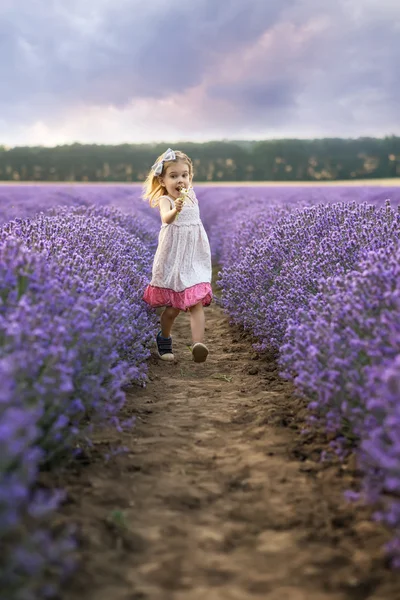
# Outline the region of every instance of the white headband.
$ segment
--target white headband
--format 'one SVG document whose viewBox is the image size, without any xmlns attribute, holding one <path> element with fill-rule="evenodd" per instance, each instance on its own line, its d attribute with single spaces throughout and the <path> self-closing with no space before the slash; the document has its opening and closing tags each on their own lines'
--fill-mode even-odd
<svg viewBox="0 0 400 600">
<path fill-rule="evenodd" d="M 171 161 L 176 159 L 176 155 L 174 151 L 172 149 L 168 148 L 163 155 L 159 161 L 157 162 L 152 166 L 152 170 L 153 170 L 155 175 L 161 175 L 163 168 L 163 166 L 164 162 Z"/>
</svg>

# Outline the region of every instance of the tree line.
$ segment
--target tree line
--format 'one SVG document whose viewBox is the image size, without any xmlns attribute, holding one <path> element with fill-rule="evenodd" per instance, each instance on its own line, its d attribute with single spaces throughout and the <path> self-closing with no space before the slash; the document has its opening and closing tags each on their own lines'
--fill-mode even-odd
<svg viewBox="0 0 400 600">
<path fill-rule="evenodd" d="M 204 143 L 183 142 L 172 146 L 188 154 L 193 160 L 196 180 L 200 182 L 249 181 L 315 181 L 384 178 L 400 177 L 400 137 L 389 136 L 382 138 L 365 137 L 354 139 L 330 138 L 308 140 L 292 139 L 254 141 L 215 141 Z M 167 144 L 136 144 L 104 145 L 75 143 L 51 148 L 40 146 L 32 146 L 8 148 L 0 145 L 0 180 L 5 181 L 142 182 L 158 155 L 165 151 Z"/>
</svg>

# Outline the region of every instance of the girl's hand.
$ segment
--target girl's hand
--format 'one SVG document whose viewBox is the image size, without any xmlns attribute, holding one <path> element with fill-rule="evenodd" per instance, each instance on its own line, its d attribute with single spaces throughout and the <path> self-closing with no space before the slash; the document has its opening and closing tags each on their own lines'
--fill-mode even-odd
<svg viewBox="0 0 400 600">
<path fill-rule="evenodd" d="M 175 201 L 175 207 L 179 214 L 181 211 L 183 206 L 184 200 L 182 197 L 178 197 Z"/>
</svg>

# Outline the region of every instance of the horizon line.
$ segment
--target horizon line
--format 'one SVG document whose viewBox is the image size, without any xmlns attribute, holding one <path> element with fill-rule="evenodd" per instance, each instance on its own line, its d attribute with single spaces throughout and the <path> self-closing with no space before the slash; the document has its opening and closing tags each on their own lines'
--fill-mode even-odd
<svg viewBox="0 0 400 600">
<path fill-rule="evenodd" d="M 5 151 L 21 148 L 44 148 L 49 149 L 68 146 L 109 146 L 113 147 L 124 146 L 153 146 L 169 144 L 177 145 L 182 144 L 206 145 L 212 143 L 231 143 L 235 144 L 268 142 L 279 141 L 292 141 L 307 142 L 327 140 L 355 141 L 360 140 L 381 140 L 393 138 L 399 138 L 400 134 L 391 133 L 380 136 L 363 135 L 344 137 L 340 136 L 304 137 L 290 137 L 286 136 L 282 137 L 248 138 L 212 138 L 203 141 L 189 140 L 167 141 L 163 140 L 142 142 L 134 142 L 122 141 L 117 143 L 97 142 L 86 142 L 78 141 L 68 142 L 50 145 L 42 144 L 30 144 L 12 145 L 5 143 L 0 143 L 0 150 Z"/>
</svg>

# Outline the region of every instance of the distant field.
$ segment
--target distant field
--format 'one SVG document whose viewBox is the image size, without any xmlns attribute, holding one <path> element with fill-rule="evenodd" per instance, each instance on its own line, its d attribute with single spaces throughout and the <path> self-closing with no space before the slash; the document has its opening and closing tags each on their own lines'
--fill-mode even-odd
<svg viewBox="0 0 400 600">
<path fill-rule="evenodd" d="M 266 187 L 294 187 L 299 186 L 303 187 L 308 186 L 312 187 L 325 186 L 378 186 L 385 187 L 400 186 L 400 177 L 398 178 L 385 179 L 355 180 L 318 181 L 312 182 L 307 181 L 289 182 L 274 182 L 270 181 L 258 182 L 196 182 L 197 185 L 222 186 L 243 186 Z"/>
</svg>

